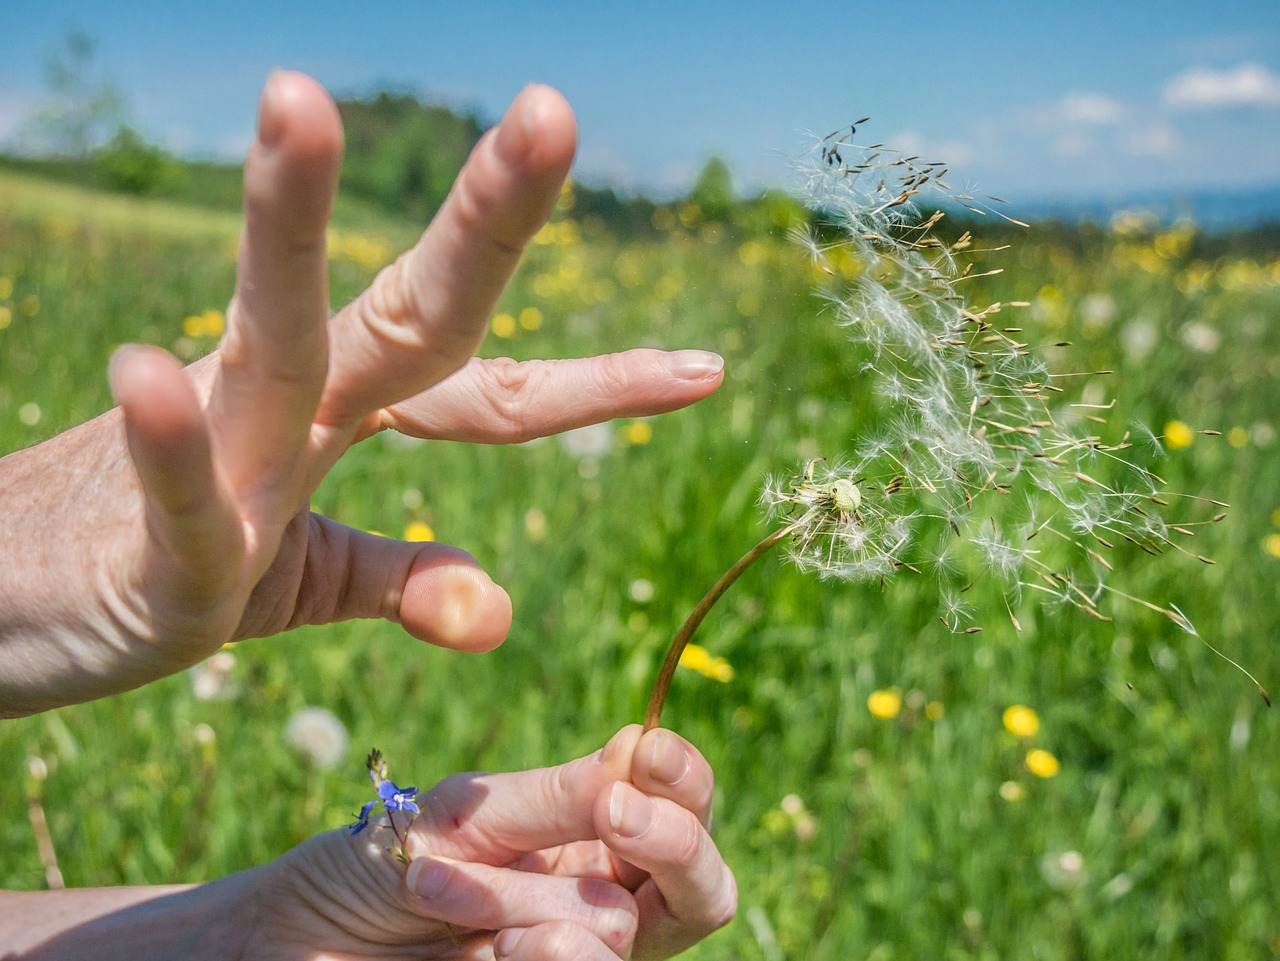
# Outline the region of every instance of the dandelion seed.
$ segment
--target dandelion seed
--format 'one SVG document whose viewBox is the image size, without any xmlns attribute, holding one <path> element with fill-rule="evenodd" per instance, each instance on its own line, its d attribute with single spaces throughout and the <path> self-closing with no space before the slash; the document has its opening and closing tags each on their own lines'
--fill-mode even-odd
<svg viewBox="0 0 1280 961">
<path fill-rule="evenodd" d="M 1077 851 L 1069 850 L 1054 854 L 1047 854 L 1040 859 L 1040 872 L 1045 881 L 1052 887 L 1063 890 L 1077 886 L 1087 878 L 1083 856 Z"/>
<path fill-rule="evenodd" d="M 656 590 L 652 581 L 644 578 L 636 578 L 628 585 L 628 595 L 632 601 L 638 604 L 646 604 L 653 600 Z"/>
<path fill-rule="evenodd" d="M 18 417 L 20 422 L 26 426 L 33 427 L 39 424 L 43 416 L 40 406 L 34 402 L 28 402 L 21 405 L 18 410 Z"/>
<path fill-rule="evenodd" d="M 193 695 L 197 700 L 206 701 L 228 700 L 237 697 L 241 689 L 234 681 L 232 676 L 237 662 L 235 655 L 229 650 L 220 650 L 204 661 L 188 669 L 187 673 L 191 686 Z"/>
<path fill-rule="evenodd" d="M 334 768 L 345 757 L 348 747 L 348 737 L 346 727 L 333 713 L 323 708 L 311 707 L 300 710 L 290 718 L 285 727 L 285 740 L 293 748 L 305 756 L 320 769 Z"/>
<path fill-rule="evenodd" d="M 724 574 L 677 635 L 650 700 L 645 726 L 654 726 L 680 650 L 717 597 L 762 553 L 785 541 L 787 555 L 801 569 L 825 579 L 878 582 L 883 589 L 893 575 L 929 568 L 939 579 L 940 621 L 955 634 L 980 631 L 965 600 L 977 564 L 1000 585 L 1011 623 L 1021 629 L 1008 596 L 1034 590 L 1050 606 L 1073 606 L 1095 619 L 1110 620 L 1100 602 L 1121 597 L 1151 607 L 1185 629 L 1191 624 L 1170 605 L 1154 604 L 1113 589 L 1103 580 L 1118 567 L 1096 548 L 1132 545 L 1150 556 L 1187 552 L 1171 541 L 1172 527 L 1158 512 L 1170 503 L 1163 480 L 1142 464 L 1140 455 L 1158 457 L 1162 444 L 1144 428 L 1112 424 L 1116 405 L 1100 391 L 1105 370 L 1052 371 L 1047 356 L 1070 342 L 1055 338 L 1036 344 L 1017 326 L 997 327 L 994 319 L 1005 307 L 1025 309 L 1050 328 L 1067 323 L 1069 305 L 1061 287 L 1044 284 L 1032 299 L 993 303 L 968 296 L 1002 269 L 978 258 L 1003 248 L 981 248 L 968 231 L 953 241 L 940 235 L 945 213 L 922 206 L 932 199 L 959 201 L 973 213 L 1021 222 L 990 206 L 1004 200 L 952 192 L 941 178 L 945 167 L 880 146 L 859 146 L 854 123 L 821 140 L 799 166 L 802 190 L 815 214 L 815 224 L 792 232 L 821 275 L 820 294 L 835 324 L 844 331 L 875 394 L 874 435 L 850 439 L 847 454 L 809 460 L 793 475 L 768 477 L 759 502 L 776 529 Z M 1131 323 L 1121 335 L 1132 354 L 1153 350 L 1159 333 L 1146 321 Z M 1116 306 L 1100 295 L 1083 304 L 1088 322 L 1098 329 L 1111 323 Z M 1174 420 L 1164 428 L 1163 446 L 1176 450 L 1191 444 L 1195 431 Z M 1184 530 L 1204 521 L 1178 518 Z"/>
<path fill-rule="evenodd" d="M 612 450 L 614 438 L 612 428 L 607 424 L 601 423 L 570 430 L 559 435 L 559 442 L 566 453 L 581 460 L 593 460 L 603 457 Z"/>
<path fill-rule="evenodd" d="M 1004 781 L 999 788 L 999 793 L 1002 799 L 1011 803 L 1015 803 L 1024 799 L 1025 795 L 1025 791 L 1022 785 L 1015 781 Z"/>
</svg>

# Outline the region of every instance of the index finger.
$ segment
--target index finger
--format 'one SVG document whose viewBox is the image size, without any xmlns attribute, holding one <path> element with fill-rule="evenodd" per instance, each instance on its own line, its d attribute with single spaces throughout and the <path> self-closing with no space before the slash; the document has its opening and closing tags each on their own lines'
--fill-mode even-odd
<svg viewBox="0 0 1280 961">
<path fill-rule="evenodd" d="M 593 811 L 598 796 L 611 782 L 629 780 L 635 746 L 640 739 L 640 725 L 631 725 L 616 734 L 600 751 L 558 766 L 512 773 L 454 775 L 440 782 L 420 799 L 421 816 L 414 822 L 411 855 L 433 853 L 456 859 L 506 865 L 526 853 L 577 841 L 597 838 Z"/>
<path fill-rule="evenodd" d="M 383 271 L 365 293 L 331 320 L 332 365 L 317 420 L 334 425 L 352 424 L 376 410 L 411 397 L 447 376 L 467 361 L 482 339 L 494 304 L 515 268 L 526 243 L 549 215 L 570 165 L 576 144 L 576 124 L 566 101 L 551 88 L 534 85 L 519 94 L 496 129 L 487 132 L 473 150 L 446 201 L 416 246 Z"/>
</svg>

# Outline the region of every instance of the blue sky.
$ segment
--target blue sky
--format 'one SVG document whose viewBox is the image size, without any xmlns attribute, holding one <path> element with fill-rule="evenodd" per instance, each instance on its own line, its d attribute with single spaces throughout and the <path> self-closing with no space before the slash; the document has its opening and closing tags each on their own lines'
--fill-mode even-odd
<svg viewBox="0 0 1280 961">
<path fill-rule="evenodd" d="M 807 138 L 869 114 L 868 137 L 951 164 L 953 178 L 1011 198 L 1280 184 L 1280 2 L 1276 0 L 1167 0 L 1159 5 L 1113 0 L 868 4 L 855 2 L 555 2 L 450 3 L 373 0 L 358 3 L 234 2 L 196 4 L 43 0 L 0 4 L 0 32 L 7 50 L 0 62 L 0 142 L 11 142 L 45 93 L 43 64 L 72 26 L 96 39 L 98 68 L 124 91 L 140 128 L 181 152 L 238 158 L 250 137 L 258 89 L 272 67 L 310 72 L 337 94 L 365 94 L 387 84 L 495 118 L 524 83 L 541 80 L 561 88 L 578 112 L 582 141 L 576 173 L 580 178 L 663 194 L 685 188 L 709 155 L 728 158 L 741 187 L 787 182 L 786 158 L 805 149 Z"/>
</svg>

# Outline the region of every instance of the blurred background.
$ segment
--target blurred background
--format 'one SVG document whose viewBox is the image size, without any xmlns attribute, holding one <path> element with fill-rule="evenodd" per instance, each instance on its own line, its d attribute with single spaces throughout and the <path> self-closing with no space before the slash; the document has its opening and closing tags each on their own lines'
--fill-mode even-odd
<svg viewBox="0 0 1280 961">
<path fill-rule="evenodd" d="M 311 72 L 339 98 L 349 145 L 329 247 L 335 307 L 356 295 L 431 219 L 472 143 L 527 81 L 555 84 L 577 108 L 582 141 L 572 180 L 492 320 L 485 355 L 574 356 L 640 345 L 718 349 L 728 361 L 725 387 L 698 408 L 506 449 L 413 443 L 381 435 L 351 451 L 315 496 L 314 509 L 388 536 L 449 541 L 470 550 L 513 595 L 517 622 L 504 648 L 477 658 L 423 648 L 386 623 L 351 623 L 228 648 L 197 669 L 128 695 L 0 725 L 0 883 L 13 888 L 205 880 L 270 859 L 311 834 L 346 822 L 364 798 L 363 754 L 378 745 L 397 779 L 427 784 L 457 770 L 545 765 L 591 750 L 640 713 L 667 641 L 707 586 L 767 530 L 755 506 L 764 478 L 852 444 L 879 415 L 859 354 L 815 293 L 823 277 L 787 235 L 814 219 L 791 169 L 824 134 L 869 115 L 858 136 L 949 165 L 952 185 L 1000 195 L 1027 229 L 973 215 L 943 221 L 948 236 L 971 229 L 1005 269 L 966 288 L 974 303 L 1021 301 L 1026 340 L 1073 342 L 1062 371 L 1096 370 L 1118 426 L 1146 424 L 1159 439 L 1150 463 L 1172 489 L 1232 504 L 1196 541 L 1212 567 L 1187 556 L 1124 555 L 1112 582 L 1129 593 L 1186 611 L 1207 641 L 1280 690 L 1280 448 L 1280 9 L 1267 0 L 1165 4 L 1156 18 L 1136 5 L 1000 3 L 862 9 L 805 3 L 601 4 L 222 4 L 184 11 L 159 3 L 6 5 L 0 17 L 0 323 L 0 453 L 28 447 L 109 407 L 105 362 L 120 342 L 156 342 L 190 361 L 216 347 L 233 282 L 242 162 L 264 77 L 276 66 Z M 708 619 L 674 687 L 664 722 L 697 742 L 718 772 L 717 837 L 741 883 L 739 919 L 690 954 L 702 958 L 1092 957 L 1251 958 L 1279 956 L 1280 765 L 1275 720 L 1248 679 L 1167 618 L 1139 605 L 1117 605 L 1109 622 L 1021 600 L 1015 628 L 1002 592 L 980 583 L 965 602 L 980 633 L 955 635 L 938 621 L 939 589 L 927 576 L 865 585 L 823 584 L 772 557 L 750 572 Z M 836 253 L 830 263 L 851 282 L 868 266 Z"/>
</svg>

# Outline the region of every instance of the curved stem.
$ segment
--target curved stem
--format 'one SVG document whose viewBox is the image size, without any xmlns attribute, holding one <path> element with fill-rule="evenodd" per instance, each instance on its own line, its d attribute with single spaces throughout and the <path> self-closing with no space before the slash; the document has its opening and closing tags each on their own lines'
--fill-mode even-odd
<svg viewBox="0 0 1280 961">
<path fill-rule="evenodd" d="M 679 630 L 672 643 L 661 667 L 647 706 L 643 728 L 646 732 L 658 726 L 667 694 L 682 653 L 705 616 L 719 599 L 738 578 L 762 556 L 793 533 L 798 525 L 792 524 L 771 533 L 745 554 L 720 577 L 695 608 Z"/>
</svg>

